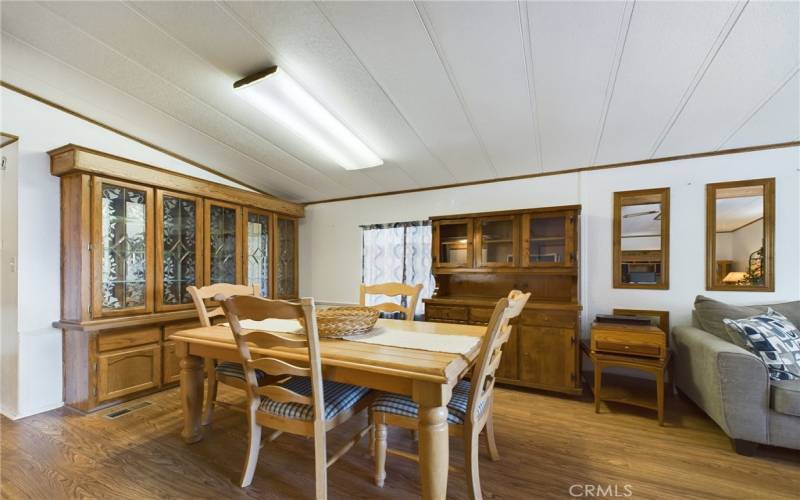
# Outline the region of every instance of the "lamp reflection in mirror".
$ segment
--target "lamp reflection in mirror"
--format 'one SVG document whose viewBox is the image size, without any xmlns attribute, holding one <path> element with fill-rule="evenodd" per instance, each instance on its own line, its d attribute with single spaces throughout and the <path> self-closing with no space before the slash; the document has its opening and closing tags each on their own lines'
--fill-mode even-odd
<svg viewBox="0 0 800 500">
<path fill-rule="evenodd" d="M 264 70 L 234 83 L 234 91 L 251 104 L 308 142 L 343 168 L 350 170 L 374 167 L 384 164 L 382 160 L 293 79 L 287 73 L 276 66 Z"/>
</svg>

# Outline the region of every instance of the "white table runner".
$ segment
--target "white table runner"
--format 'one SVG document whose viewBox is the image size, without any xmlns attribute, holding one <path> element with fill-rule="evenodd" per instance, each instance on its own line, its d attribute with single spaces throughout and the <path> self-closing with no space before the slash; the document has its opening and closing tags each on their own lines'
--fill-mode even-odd
<svg viewBox="0 0 800 500">
<path fill-rule="evenodd" d="M 343 338 L 342 340 L 394 347 L 465 355 L 472 351 L 476 345 L 480 342 L 480 338 L 471 336 L 438 334 L 397 330 L 385 327 L 378 327 L 364 335 Z M 242 320 L 240 323 L 243 328 L 248 329 L 272 332 L 297 334 L 303 332 L 299 322 L 295 320 L 270 319 L 262 321 Z"/>
</svg>

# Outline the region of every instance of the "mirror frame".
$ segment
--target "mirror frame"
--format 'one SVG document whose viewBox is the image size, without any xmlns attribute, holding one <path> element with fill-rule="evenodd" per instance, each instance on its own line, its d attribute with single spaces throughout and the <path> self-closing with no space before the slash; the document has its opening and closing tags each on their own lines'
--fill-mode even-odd
<svg viewBox="0 0 800 500">
<path fill-rule="evenodd" d="M 706 290 L 713 291 L 753 291 L 774 292 L 774 272 L 775 268 L 774 253 L 775 218 L 775 178 L 754 179 L 706 184 Z M 764 285 L 727 285 L 715 282 L 716 260 L 716 190 L 748 186 L 763 186 L 764 198 L 764 236 L 764 247 L 767 264 L 765 268 Z"/>
<path fill-rule="evenodd" d="M 613 210 L 613 268 L 612 272 L 613 280 L 613 288 L 644 289 L 664 290 L 669 289 L 669 272 L 670 208 L 670 187 L 615 192 Z M 621 263 L 621 225 L 622 221 L 621 212 L 623 198 L 646 195 L 660 195 L 662 208 L 661 229 L 661 279 L 659 283 L 651 284 L 626 283 L 622 282 Z"/>
</svg>

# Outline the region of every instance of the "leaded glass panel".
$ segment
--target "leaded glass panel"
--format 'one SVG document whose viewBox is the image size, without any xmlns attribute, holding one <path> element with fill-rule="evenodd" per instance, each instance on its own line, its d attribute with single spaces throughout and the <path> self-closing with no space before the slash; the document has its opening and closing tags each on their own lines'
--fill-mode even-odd
<svg viewBox="0 0 800 500">
<path fill-rule="evenodd" d="M 196 283 L 196 201 L 165 195 L 163 195 L 163 304 L 167 305 L 192 304 L 192 298 L 185 288 Z"/>
<path fill-rule="evenodd" d="M 247 226 L 248 230 L 247 239 L 247 284 L 259 283 L 262 297 L 268 296 L 269 286 L 269 216 L 255 213 L 248 214 Z"/>
<path fill-rule="evenodd" d="M 295 266 L 295 221 L 291 219 L 278 218 L 277 223 L 278 236 L 277 275 L 277 293 L 278 297 L 290 297 L 294 295 L 296 287 Z"/>
<path fill-rule="evenodd" d="M 102 210 L 101 218 L 102 236 L 102 268 L 101 283 L 103 308 L 115 310 L 146 306 L 146 193 L 141 190 L 126 188 L 110 184 L 102 184 L 101 192 Z"/>
<path fill-rule="evenodd" d="M 236 209 L 215 205 L 211 205 L 210 210 L 210 283 L 236 283 Z"/>
</svg>

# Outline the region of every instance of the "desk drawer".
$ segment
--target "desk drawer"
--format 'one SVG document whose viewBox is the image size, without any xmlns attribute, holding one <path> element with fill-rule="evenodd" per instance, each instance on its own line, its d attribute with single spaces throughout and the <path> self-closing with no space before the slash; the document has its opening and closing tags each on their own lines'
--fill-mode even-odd
<svg viewBox="0 0 800 500">
<path fill-rule="evenodd" d="M 602 340 L 598 339 L 595 343 L 596 352 L 601 353 L 605 353 L 622 354 L 658 358 L 662 355 L 662 350 L 660 346 L 643 344 L 628 343 L 624 343 L 613 341 Z"/>
<path fill-rule="evenodd" d="M 426 319 L 432 321 L 442 320 L 453 321 L 468 321 L 468 307 L 457 306 L 426 305 Z"/>
<path fill-rule="evenodd" d="M 577 322 L 577 314 L 569 312 L 530 311 L 524 311 L 521 317 L 521 322 L 526 325 L 541 326 L 559 328 L 572 328 L 576 326 Z"/>
<path fill-rule="evenodd" d="M 103 352 L 113 350 L 128 348 L 140 345 L 150 344 L 159 342 L 161 335 L 161 328 L 157 326 L 153 327 L 137 327 L 108 331 L 108 333 L 102 331 L 98 337 L 98 351 Z"/>
</svg>

